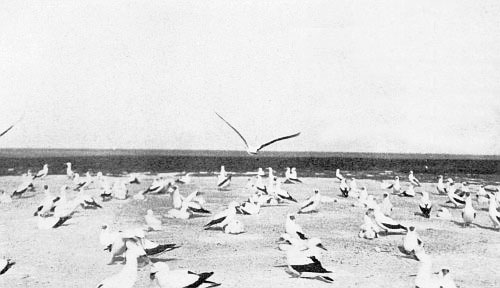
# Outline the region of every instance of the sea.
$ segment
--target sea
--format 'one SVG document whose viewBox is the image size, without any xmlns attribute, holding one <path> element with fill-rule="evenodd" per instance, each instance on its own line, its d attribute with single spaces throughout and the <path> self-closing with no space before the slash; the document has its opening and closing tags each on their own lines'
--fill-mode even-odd
<svg viewBox="0 0 500 288">
<path fill-rule="evenodd" d="M 107 175 L 123 175 L 131 172 L 148 174 L 192 172 L 199 176 L 211 176 L 220 170 L 220 166 L 224 165 L 226 170 L 236 174 L 247 175 L 255 174 L 258 168 L 272 167 L 279 175 L 283 175 L 286 167 L 296 167 L 299 177 L 334 177 L 336 169 L 340 169 L 344 176 L 360 179 L 370 178 L 383 180 L 392 179 L 395 175 L 404 176 L 411 170 L 422 180 L 435 182 L 437 175 L 454 178 L 458 181 L 466 181 L 491 185 L 500 185 L 500 155 L 487 156 L 469 155 L 418 154 L 368 153 L 317 152 L 263 152 L 256 156 L 251 156 L 242 151 L 190 150 L 127 150 L 115 149 L 111 150 L 75 149 L 0 149 L 0 175 L 21 175 L 29 169 L 36 173 L 45 163 L 49 164 L 50 174 L 65 174 L 65 162 L 71 162 L 75 171 L 82 173 L 89 171 L 93 173 L 102 172 Z"/>
</svg>

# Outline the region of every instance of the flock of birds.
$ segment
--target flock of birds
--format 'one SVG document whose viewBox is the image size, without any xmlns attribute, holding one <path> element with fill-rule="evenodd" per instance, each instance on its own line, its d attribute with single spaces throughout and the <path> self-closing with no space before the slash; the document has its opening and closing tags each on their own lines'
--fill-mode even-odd
<svg viewBox="0 0 500 288">
<path fill-rule="evenodd" d="M 47 184 L 43 185 L 44 199 L 33 210 L 33 217 L 37 217 L 37 229 L 56 229 L 64 225 L 78 209 L 101 209 L 106 201 L 132 199 L 140 201 L 152 194 L 169 195 L 171 208 L 164 217 L 187 220 L 196 214 L 213 215 L 205 206 L 206 201 L 198 190 L 183 197 L 178 186 L 191 183 L 192 172 L 176 179 L 157 177 L 147 188 L 130 195 L 130 185 L 141 183 L 140 175 L 132 174 L 126 179 L 120 178 L 113 183 L 100 172 L 93 176 L 87 171 L 84 178 L 74 171 L 70 162 L 66 164 L 66 175 L 71 185 L 61 185 L 58 195 L 54 195 Z M 342 196 L 355 199 L 351 205 L 366 209 L 358 236 L 370 240 L 377 238 L 382 233 L 400 233 L 404 235 L 401 251 L 410 255 L 420 262 L 415 281 L 416 288 L 456 288 L 450 269 L 443 268 L 434 274 L 432 268 L 432 257 L 425 252 L 424 243 L 413 226 L 408 226 L 390 217 L 393 211 L 392 196 L 411 197 L 421 196 L 418 206 L 422 217 L 429 218 L 436 204 L 431 201 L 429 192 L 422 189 L 420 183 L 411 170 L 408 176 L 408 184 L 404 189 L 397 175 L 391 183 L 381 182 L 381 188 L 387 191 L 380 202 L 363 187 L 358 187 L 355 177 L 347 180 L 338 168 L 335 175 L 340 183 L 339 189 Z M 163 230 L 162 218 L 156 215 L 153 210 L 148 210 L 144 218 L 144 226 L 134 228 L 112 230 L 108 224 L 102 225 L 99 237 L 100 243 L 109 254 L 109 265 L 121 258 L 125 264 L 119 272 L 101 281 L 96 288 L 132 288 L 137 280 L 138 265 L 141 261 L 151 263 L 150 257 L 179 248 L 177 244 L 157 243 L 147 238 L 147 232 Z M 284 220 L 284 233 L 280 235 L 278 248 L 286 254 L 288 272 L 297 277 L 313 278 L 330 283 L 334 281 L 333 272 L 322 265 L 322 251 L 326 250 L 319 238 L 308 235 L 295 221 L 299 214 L 321 212 L 321 203 L 337 202 L 335 198 L 324 196 L 315 189 L 308 199 L 300 204 L 296 212 L 288 214 Z M 254 178 L 249 178 L 246 187 L 249 192 L 248 199 L 240 203 L 233 201 L 227 204 L 227 208 L 214 214 L 202 229 L 209 230 L 220 230 L 227 234 L 237 235 L 245 232 L 244 224 L 236 215 L 254 215 L 259 213 L 262 207 L 280 205 L 298 201 L 281 184 L 302 184 L 295 168 L 286 168 L 284 180 L 279 178 L 270 166 L 266 174 L 261 167 Z M 165 262 L 155 262 L 150 265 L 150 277 L 161 287 L 214 287 L 222 285 L 210 280 L 214 272 L 199 273 L 188 270 L 171 270 Z M 463 226 L 469 226 L 474 222 L 477 212 L 473 207 L 472 194 L 467 183 L 455 184 L 451 177 L 444 182 L 443 176 L 439 176 L 436 186 L 436 194 L 447 195 L 449 204 L 462 209 Z M 23 174 L 19 186 L 11 193 L 1 190 L 0 203 L 10 203 L 16 198 L 22 199 L 24 194 L 35 191 L 35 181 L 43 181 L 49 173 L 49 167 L 46 163 L 41 170 L 34 175 L 29 171 Z M 500 193 L 497 188 L 481 185 L 476 193 L 477 204 L 489 203 L 488 213 L 495 229 L 500 227 L 500 214 L 497 209 L 500 199 Z M 217 114 L 242 140 L 248 153 L 253 155 L 274 142 L 297 137 L 300 133 L 278 138 L 258 146 L 250 146 L 238 130 Z M 230 186 L 232 175 L 222 166 L 217 178 L 217 188 L 223 190 Z M 9 259 L 0 259 L 0 275 L 5 273 L 16 263 Z M 441 205 L 435 217 L 450 220 L 451 212 Z M 99 190 L 97 198 L 86 192 L 92 184 Z M 77 193 L 72 198 L 67 195 L 70 189 Z M 1 137 L 10 130 L 12 126 L 0 134 Z"/>
</svg>

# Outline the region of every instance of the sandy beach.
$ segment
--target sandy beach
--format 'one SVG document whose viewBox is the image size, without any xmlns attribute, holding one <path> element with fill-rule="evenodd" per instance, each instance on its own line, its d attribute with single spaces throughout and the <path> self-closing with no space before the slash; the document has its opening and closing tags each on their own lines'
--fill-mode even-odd
<svg viewBox="0 0 500 288">
<path fill-rule="evenodd" d="M 413 287 L 419 262 L 402 254 L 397 247 L 402 244 L 403 235 L 387 235 L 374 240 L 361 239 L 357 236 L 365 208 L 353 207 L 354 198 L 342 198 L 338 189 L 339 181 L 329 178 L 305 178 L 303 184 L 283 185 L 299 202 L 305 200 L 317 187 L 323 195 L 337 199 L 336 203 L 323 203 L 318 213 L 297 216 L 297 221 L 308 235 L 321 238 L 327 250 L 323 256 L 323 265 L 333 271 L 334 284 L 323 283 L 317 280 L 292 278 L 287 272 L 285 254 L 278 250 L 276 242 L 284 229 L 285 214 L 298 210 L 298 203 L 263 208 L 258 216 L 237 216 L 244 223 L 247 232 L 239 235 L 227 235 L 220 231 L 201 229 L 211 217 L 200 217 L 184 220 L 163 218 L 164 231 L 147 233 L 147 238 L 162 243 L 177 243 L 183 247 L 155 257 L 152 261 L 166 261 L 172 269 L 185 268 L 199 272 L 214 271 L 213 281 L 221 283 L 224 287 Z M 100 245 L 98 237 L 102 223 L 110 224 L 112 229 L 142 226 L 146 209 L 153 209 L 157 215 L 165 215 L 169 208 L 169 195 L 150 195 L 143 201 L 114 199 L 101 205 L 105 208 L 96 210 L 80 210 L 63 227 L 46 231 L 37 229 L 33 212 L 43 198 L 42 186 L 47 183 L 54 193 L 58 193 L 60 185 L 72 183 L 65 176 L 51 175 L 43 180 L 35 180 L 36 193 L 30 192 L 8 204 L 0 204 L 0 257 L 13 258 L 17 264 L 0 278 L 0 287 L 94 287 L 103 279 L 121 269 L 121 264 L 107 265 L 109 257 Z M 474 202 L 478 215 L 472 228 L 462 228 L 459 209 L 451 209 L 454 220 L 426 219 L 415 214 L 418 210 L 418 198 L 403 198 L 392 196 L 394 207 L 393 218 L 401 220 L 403 224 L 415 226 L 425 245 L 426 251 L 434 257 L 434 271 L 446 266 L 450 268 L 458 285 L 462 287 L 500 287 L 500 278 L 497 271 L 500 260 L 500 232 L 491 229 L 492 225 L 487 213 L 487 203 L 480 207 Z M 244 201 L 250 193 L 244 188 L 248 177 L 234 177 L 229 191 L 217 191 L 215 177 L 194 177 L 191 184 L 180 186 L 181 194 L 185 195 L 197 189 L 202 192 L 208 210 L 215 212 L 222 210 L 231 200 Z M 135 287 L 156 287 L 149 277 L 149 266 L 140 267 Z M 370 194 L 381 200 L 383 191 L 377 181 L 360 179 L 357 184 L 366 186 Z M 0 177 L 0 188 L 12 192 L 19 183 L 19 176 Z M 429 192 L 434 203 L 444 204 L 447 196 L 435 194 L 435 183 L 424 183 L 422 188 Z M 137 185 L 133 185 L 128 188 L 133 194 L 151 183 L 152 175 Z M 97 194 L 97 190 L 91 185 L 88 194 Z M 71 191 L 70 198 L 77 192 Z"/>
</svg>

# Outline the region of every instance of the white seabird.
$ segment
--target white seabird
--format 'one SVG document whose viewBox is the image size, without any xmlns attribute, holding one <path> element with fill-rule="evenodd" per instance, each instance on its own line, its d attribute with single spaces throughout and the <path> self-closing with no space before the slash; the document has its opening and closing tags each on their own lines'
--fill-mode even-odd
<svg viewBox="0 0 500 288">
<path fill-rule="evenodd" d="M 220 174 L 218 177 L 217 184 L 218 189 L 222 189 L 227 187 L 229 186 L 231 182 L 232 176 L 231 174 L 227 174 L 227 175 Z"/>
<path fill-rule="evenodd" d="M 394 178 L 394 182 L 386 187 L 383 188 L 387 189 L 391 189 L 393 190 L 393 194 L 399 194 L 401 189 L 400 181 L 399 180 L 399 176 L 395 176 Z"/>
<path fill-rule="evenodd" d="M 75 175 L 75 173 L 72 169 L 72 165 L 71 162 L 66 162 L 68 163 L 65 163 L 67 167 L 66 170 L 66 174 L 69 179 L 73 179 Z"/>
<path fill-rule="evenodd" d="M 408 176 L 409 182 L 416 186 L 421 186 L 420 181 L 414 176 L 413 171 L 410 171 Z"/>
<path fill-rule="evenodd" d="M 7 272 L 15 263 L 15 262 L 10 259 L 6 259 L 0 258 L 0 275 L 1 275 Z"/>
<path fill-rule="evenodd" d="M 119 180 L 114 183 L 112 188 L 111 193 L 113 197 L 120 200 L 124 200 L 127 199 L 128 195 L 128 191 L 126 183 L 123 181 L 122 181 Z M 142 195 L 143 195 L 147 192 L 143 192 Z M 142 192 L 138 192 L 138 194 L 140 193 Z"/>
<path fill-rule="evenodd" d="M 120 272 L 105 279 L 95 288 L 132 288 L 136 282 L 137 276 L 137 271 L 138 257 L 146 255 L 137 246 L 133 241 L 127 241 L 126 243 L 127 249 L 125 253 L 126 263 L 123 268 Z"/>
<path fill-rule="evenodd" d="M 476 217 L 476 212 L 472 205 L 472 199 L 469 192 L 467 192 L 465 196 L 466 196 L 465 202 L 465 206 L 462 212 L 462 216 L 464 223 L 464 225 L 465 227 L 470 225 Z"/>
<path fill-rule="evenodd" d="M 315 191 L 314 189 L 314 194 L 301 204 L 301 206 L 298 212 L 299 213 L 309 213 L 318 211 L 319 206 L 321 202 L 321 196 L 319 192 L 320 191 L 316 189 Z"/>
<path fill-rule="evenodd" d="M 19 197 L 26 192 L 33 189 L 33 178 L 28 175 L 22 178 L 24 179 L 23 181 L 15 190 L 12 194 L 12 196 L 17 196 Z"/>
<path fill-rule="evenodd" d="M 204 224 L 204 229 L 207 230 L 213 227 L 218 227 L 223 228 L 235 218 L 236 212 L 236 208 L 238 205 L 238 203 L 233 201 L 229 203 L 228 208 L 222 211 L 215 215 L 211 221 L 205 225 Z"/>
<path fill-rule="evenodd" d="M 189 172 L 179 178 L 175 180 L 176 183 L 183 184 L 190 184 L 191 182 L 191 176 L 193 173 L 191 172 Z"/>
<path fill-rule="evenodd" d="M 416 193 L 414 189 L 414 186 L 411 182 L 408 186 L 408 189 L 398 194 L 398 196 L 413 197 L 415 197 Z"/>
<path fill-rule="evenodd" d="M 77 190 L 85 189 L 89 186 L 92 181 L 92 177 L 88 171 L 87 170 L 85 179 L 82 179 L 78 173 L 76 173 L 75 172 L 73 181 L 76 186 L 74 189 L 74 191 L 79 191 Z"/>
<path fill-rule="evenodd" d="M 429 197 L 429 193 L 425 191 L 421 191 L 418 193 L 422 194 L 422 198 L 421 198 L 419 203 L 419 207 L 421 211 L 423 216 L 426 218 L 430 218 L 430 213 L 432 209 L 432 203 Z"/>
<path fill-rule="evenodd" d="M 184 288 L 189 287 L 193 288 L 200 287 L 204 287 L 206 288 L 220 286 L 220 284 L 207 280 L 215 273 L 213 272 L 196 273 L 189 270 L 170 270 L 167 263 L 163 262 L 156 262 L 151 265 L 150 276 L 150 280 L 156 280 L 160 288 Z"/>
<path fill-rule="evenodd" d="M 226 123 L 232 130 L 238 134 L 238 135 L 243 141 L 245 145 L 246 150 L 249 155 L 254 155 L 258 154 L 259 151 L 267 146 L 279 141 L 280 141 L 296 137 L 300 135 L 300 132 L 295 134 L 290 135 L 277 138 L 261 145 L 258 147 L 249 145 L 246 140 L 239 131 L 235 128 L 233 126 L 217 113 L 215 114 Z"/>
<path fill-rule="evenodd" d="M 364 217 L 364 221 L 362 225 L 360 227 L 360 231 L 358 234 L 359 237 L 371 240 L 371 239 L 378 238 L 378 233 L 380 229 L 373 222 L 371 217 L 373 216 L 373 209 L 370 209 L 365 212 Z"/>
<path fill-rule="evenodd" d="M 267 176 L 266 175 L 264 171 L 260 166 L 258 169 L 257 175 L 263 177 Z"/>
<path fill-rule="evenodd" d="M 339 188 L 341 192 L 342 196 L 347 198 L 349 194 L 349 190 L 350 190 L 345 178 L 342 178 L 340 184 Z"/>
<path fill-rule="evenodd" d="M 423 244 L 422 240 L 419 237 L 416 231 L 414 226 L 410 226 L 406 235 L 404 236 L 403 241 L 403 247 L 404 251 L 408 254 L 414 253 L 418 246 L 422 246 Z"/>
<path fill-rule="evenodd" d="M 301 226 L 295 222 L 295 215 L 293 214 L 287 214 L 286 218 L 285 227 L 285 232 L 293 237 L 295 237 L 304 240 L 309 238 L 305 236 Z"/>
<path fill-rule="evenodd" d="M 224 229 L 224 233 L 229 234 L 240 234 L 244 232 L 245 232 L 243 223 L 240 221 L 236 219 L 234 219 L 230 221 L 222 228 Z"/>
<path fill-rule="evenodd" d="M 379 207 L 380 207 L 381 212 L 386 216 L 390 217 L 393 209 L 393 205 L 390 200 L 389 196 L 390 195 L 386 192 L 383 193 L 383 198 L 382 202 Z"/>
<path fill-rule="evenodd" d="M 281 188 L 281 182 L 275 178 L 275 183 L 274 192 L 280 199 L 287 200 L 294 202 L 297 202 L 297 200 L 292 197 L 289 193 L 289 192 Z"/>
<path fill-rule="evenodd" d="M 491 194 L 487 194 L 489 199 L 489 205 L 488 214 L 490 218 L 493 223 L 493 228 L 495 228 L 498 226 L 500 230 L 500 212 L 497 211 L 497 205 L 496 201 L 495 196 Z"/>
<path fill-rule="evenodd" d="M 40 205 L 34 213 L 34 217 L 39 215 L 43 216 L 47 216 L 53 209 L 55 207 L 55 203 L 61 200 L 60 196 L 58 197 L 54 197 L 50 192 L 49 187 L 48 185 L 44 185 L 44 199 Z"/>
<path fill-rule="evenodd" d="M 147 213 L 144 217 L 146 222 L 147 229 L 149 230 L 158 231 L 163 230 L 162 223 L 162 222 L 159 218 L 155 216 L 153 210 L 148 208 Z"/>
<path fill-rule="evenodd" d="M 313 255 L 311 255 L 309 249 L 301 250 L 297 247 L 291 245 L 291 249 L 286 250 L 287 261 L 287 265 L 290 271 L 295 275 L 299 277 L 316 278 L 323 281 L 330 283 L 334 281 L 330 276 L 332 272 L 324 268 L 319 260 Z"/>
<path fill-rule="evenodd" d="M 443 177 L 444 176 L 440 175 L 439 174 L 438 181 L 436 188 L 438 192 L 438 194 L 446 194 L 446 188 L 443 182 Z"/>
<path fill-rule="evenodd" d="M 44 164 L 42 170 L 41 170 L 32 178 L 34 179 L 38 178 L 42 179 L 46 177 L 48 174 L 48 164 Z"/>
<path fill-rule="evenodd" d="M 391 218 L 384 215 L 380 210 L 381 209 L 374 209 L 374 212 L 373 212 L 375 223 L 387 233 L 390 232 L 396 232 L 394 233 L 401 232 L 409 230 L 403 225 L 402 225 Z"/>
<path fill-rule="evenodd" d="M 447 193 L 447 195 L 449 199 L 455 206 L 455 207 L 464 206 L 465 204 L 465 199 L 461 197 L 455 193 L 456 189 L 455 190 L 454 185 L 449 185 L 451 186 L 446 189 Z"/>
<path fill-rule="evenodd" d="M 336 169 L 336 171 L 335 175 L 338 180 L 340 180 L 344 179 L 344 176 L 340 173 L 340 169 Z"/>
</svg>

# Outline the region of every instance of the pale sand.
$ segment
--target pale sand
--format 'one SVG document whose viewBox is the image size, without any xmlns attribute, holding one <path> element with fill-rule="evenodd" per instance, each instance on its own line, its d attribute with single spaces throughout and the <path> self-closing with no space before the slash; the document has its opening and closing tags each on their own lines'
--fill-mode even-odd
<svg viewBox="0 0 500 288">
<path fill-rule="evenodd" d="M 185 221 L 163 218 L 165 231 L 148 233 L 147 238 L 161 242 L 183 244 L 180 248 L 157 257 L 166 261 L 173 268 L 188 268 L 194 271 L 215 271 L 211 280 L 222 283 L 224 287 L 413 287 L 418 262 L 402 255 L 397 246 L 402 244 L 402 235 L 383 236 L 372 241 L 361 239 L 357 236 L 364 209 L 352 206 L 354 198 L 340 199 L 338 187 L 339 182 L 333 179 L 319 178 L 306 178 L 303 185 L 283 185 L 299 202 L 305 200 L 316 187 L 326 196 L 338 198 L 339 202 L 323 204 L 319 213 L 298 216 L 297 220 L 309 236 L 321 238 L 328 250 L 323 257 L 323 264 L 333 271 L 334 284 L 328 284 L 315 280 L 291 278 L 282 265 L 286 264 L 285 255 L 277 249 L 276 241 L 284 230 L 285 213 L 297 211 L 298 204 L 263 208 L 258 216 L 238 216 L 246 226 L 247 233 L 239 235 L 227 235 L 219 231 L 205 231 L 201 228 L 210 218 L 199 217 Z M 70 184 L 64 176 L 49 176 L 44 181 L 36 180 L 37 194 L 27 193 L 27 198 L 17 199 L 11 204 L 0 204 L 0 257 L 14 258 L 17 264 L 0 278 L 0 287 L 94 287 L 103 279 L 121 269 L 121 264 L 107 265 L 108 255 L 99 244 L 98 235 L 101 223 L 107 222 L 115 228 L 131 227 L 144 224 L 143 216 L 149 207 L 159 214 L 165 214 L 168 209 L 169 196 L 148 196 L 147 201 L 113 200 L 103 204 L 104 209 L 80 211 L 66 226 L 50 231 L 37 230 L 33 211 L 43 198 L 42 185 L 47 182 L 55 193 L 63 183 Z M 433 255 L 435 272 L 444 265 L 451 269 L 458 284 L 462 287 L 500 287 L 500 279 L 497 269 L 500 262 L 500 232 L 489 229 L 492 225 L 485 210 L 480 210 L 476 223 L 484 227 L 464 228 L 454 222 L 432 219 L 425 219 L 416 215 L 418 199 L 391 197 L 395 208 L 393 215 L 404 223 L 416 226 L 428 252 Z M 185 195 L 195 189 L 205 192 L 206 208 L 216 213 L 232 200 L 243 201 L 249 193 L 243 188 L 247 181 L 246 177 L 234 177 L 229 191 L 218 191 L 214 188 L 217 179 L 210 177 L 195 177 L 192 184 L 181 186 L 181 193 Z M 140 269 L 135 287 L 155 287 L 149 279 L 149 266 Z M 380 199 L 382 192 L 379 182 L 371 180 L 358 180 L 358 186 L 366 185 L 371 193 Z M 0 177 L 0 188 L 11 191 L 19 184 L 19 177 Z M 447 197 L 432 194 L 430 198 L 435 202 L 444 203 Z M 150 180 L 131 187 L 134 193 L 149 184 Z M 452 209 L 453 217 L 460 221 L 460 209 Z M 424 184 L 424 189 L 433 193 L 436 189 L 430 184 Z M 377 246 L 383 252 L 375 252 Z"/>
</svg>

